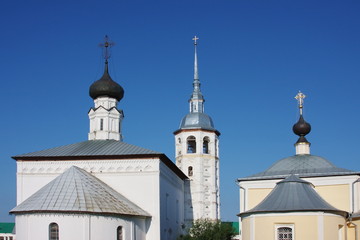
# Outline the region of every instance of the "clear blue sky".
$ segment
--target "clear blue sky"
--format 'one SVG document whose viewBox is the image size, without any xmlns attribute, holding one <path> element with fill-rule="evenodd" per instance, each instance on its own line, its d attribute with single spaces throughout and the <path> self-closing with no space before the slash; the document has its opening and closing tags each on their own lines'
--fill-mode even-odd
<svg viewBox="0 0 360 240">
<path fill-rule="evenodd" d="M 174 146 L 173 131 L 177 129 L 181 119 L 188 111 L 188 100 L 192 91 L 193 69 L 193 36 L 198 35 L 199 74 L 206 102 L 205 111 L 213 118 L 216 128 L 222 133 L 220 141 L 221 166 L 221 208 L 223 220 L 237 220 L 239 200 L 235 179 L 253 174 L 264 170 L 277 160 L 295 154 L 294 145 L 297 139 L 291 129 L 298 117 L 297 103 L 294 97 L 300 89 L 306 94 L 304 114 L 305 118 L 312 126 L 312 131 L 307 138 L 312 144 L 311 152 L 329 159 L 337 166 L 359 171 L 360 99 L 360 2 L 356 0 L 330 1 L 305 0 L 301 1 L 275 0 L 226 0 L 222 1 L 202 0 L 160 0 L 44 1 L 2 1 L 0 8 L 0 31 L 1 125 L 0 178 L 1 182 L 0 222 L 14 220 L 7 212 L 16 205 L 16 165 L 11 156 L 86 140 L 89 127 L 87 112 L 93 103 L 88 94 L 88 87 L 101 76 L 103 69 L 101 50 L 98 45 L 107 33 L 115 43 L 110 61 L 111 76 L 125 88 L 125 96 L 120 105 L 125 114 L 123 129 L 126 142 L 165 153 L 170 159 L 174 159 Z"/>
</svg>

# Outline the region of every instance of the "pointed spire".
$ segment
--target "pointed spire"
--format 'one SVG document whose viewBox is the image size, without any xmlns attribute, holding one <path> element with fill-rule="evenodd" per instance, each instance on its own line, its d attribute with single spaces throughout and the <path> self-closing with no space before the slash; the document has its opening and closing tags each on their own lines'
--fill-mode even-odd
<svg viewBox="0 0 360 240">
<path fill-rule="evenodd" d="M 198 79 L 197 80 L 199 79 L 198 72 L 197 56 L 197 41 L 199 38 L 198 39 L 196 35 L 193 39 L 194 41 L 194 50 L 195 52 L 194 56 L 195 54 L 194 61 L 194 79 Z"/>
<path fill-rule="evenodd" d="M 200 113 L 204 112 L 204 108 L 203 103 L 205 101 L 201 92 L 200 87 L 200 83 L 198 71 L 198 67 L 197 50 L 197 40 L 200 39 L 196 36 L 191 40 L 194 40 L 194 73 L 193 88 L 193 92 L 189 101 L 190 103 L 190 112 L 200 112 Z"/>
<path fill-rule="evenodd" d="M 293 132 L 300 137 L 299 138 L 298 140 L 295 144 L 296 152 L 297 156 L 299 154 L 310 154 L 310 144 L 305 137 L 311 130 L 311 125 L 304 120 L 303 113 L 303 108 L 304 98 L 307 96 L 303 94 L 303 93 L 299 91 L 299 92 L 295 97 L 295 98 L 298 102 L 299 111 L 300 115 L 299 119 L 297 123 L 293 125 Z"/>
</svg>

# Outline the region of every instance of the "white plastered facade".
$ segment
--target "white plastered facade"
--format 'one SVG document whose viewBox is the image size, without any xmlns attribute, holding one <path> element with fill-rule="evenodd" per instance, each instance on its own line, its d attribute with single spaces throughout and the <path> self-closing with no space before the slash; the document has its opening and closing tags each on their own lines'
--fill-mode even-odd
<svg viewBox="0 0 360 240">
<path fill-rule="evenodd" d="M 31 240 L 35 239 L 40 240 L 49 240 L 49 224 L 54 223 L 58 224 L 59 228 L 59 239 L 96 240 L 104 240 L 102 239 L 116 240 L 116 231 L 118 227 L 122 227 L 123 231 L 123 238 L 131 240 L 140 239 L 146 239 L 146 222 L 145 218 L 135 217 L 128 217 L 100 216 L 80 214 L 67 214 L 57 213 L 53 214 L 45 213 L 39 214 L 31 214 L 17 215 L 16 220 L 16 226 L 23 226 L 16 231 L 17 239 L 22 240 Z"/>
<path fill-rule="evenodd" d="M 90 130 L 88 136 L 88 140 L 96 140 L 113 139 L 118 141 L 122 140 L 121 129 L 121 125 L 123 117 L 124 116 L 122 110 L 117 110 L 117 100 L 113 98 L 105 97 L 99 97 L 94 100 L 94 108 L 91 108 L 88 114 L 90 121 Z"/>
<path fill-rule="evenodd" d="M 184 222 L 183 209 L 184 195 L 184 181 L 180 178 L 171 170 L 158 158 L 150 158 L 146 159 L 117 159 L 99 160 L 49 161 L 17 161 L 17 205 L 25 200 L 56 177 L 72 166 L 76 166 L 89 172 L 104 182 L 151 215 L 151 219 L 144 219 L 144 224 L 139 224 L 139 231 L 146 233 L 146 238 L 136 238 L 137 240 L 142 239 L 152 240 L 165 239 L 175 239 L 182 230 L 181 226 Z M 27 221 L 33 217 L 16 215 L 16 219 L 27 219 L 16 224 L 17 232 L 27 231 L 23 221 Z M 61 238 L 64 239 L 76 239 L 74 238 Z M 48 226 L 51 221 L 44 225 Z M 45 226 L 39 225 L 40 229 Z M 116 227 L 113 231 L 115 236 Z M 106 239 L 116 239 L 114 238 L 103 238 Z M 67 218 L 67 214 L 62 217 Z M 89 239 L 87 238 L 78 238 L 81 239 Z"/>
<path fill-rule="evenodd" d="M 203 218 L 215 220 L 220 219 L 220 202 L 219 179 L 219 142 L 217 134 L 213 131 L 197 129 L 198 130 L 181 130 L 175 134 L 176 152 L 176 164 L 189 178 L 189 189 L 187 189 L 185 196 L 185 218 L 187 222 Z M 196 140 L 196 150 L 193 154 L 188 152 L 188 145 L 187 141 L 189 137 L 194 137 Z M 203 143 L 204 139 L 208 139 L 208 146 L 207 153 L 204 153 Z"/>
</svg>

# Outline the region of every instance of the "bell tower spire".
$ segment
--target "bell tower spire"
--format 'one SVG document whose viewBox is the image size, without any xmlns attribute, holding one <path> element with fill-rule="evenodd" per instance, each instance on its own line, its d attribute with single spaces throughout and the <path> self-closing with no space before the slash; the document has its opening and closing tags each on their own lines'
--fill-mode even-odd
<svg viewBox="0 0 360 240">
<path fill-rule="evenodd" d="M 200 89 L 200 83 L 198 69 L 197 47 L 198 44 L 196 40 L 200 39 L 196 36 L 191 40 L 194 40 L 194 73 L 193 88 L 193 92 L 190 99 L 189 98 L 190 108 L 190 113 L 197 113 L 195 112 L 203 113 L 204 111 L 204 103 L 205 101 Z"/>
<path fill-rule="evenodd" d="M 200 39 L 196 36 L 193 36 L 195 37 L 191 40 L 194 40 L 194 48 L 195 52 L 194 65 L 194 79 L 200 80 L 199 79 L 198 73 L 197 58 L 197 50 L 196 48 L 197 44 L 197 40 Z"/>
<path fill-rule="evenodd" d="M 175 148 L 176 164 L 190 180 L 185 184 L 185 219 L 186 223 L 191 223 L 195 220 L 200 219 L 220 220 L 220 203 L 219 180 L 219 140 L 220 132 L 216 130 L 211 117 L 204 112 L 204 98 L 200 90 L 200 85 L 198 68 L 197 47 L 199 38 L 195 36 L 192 40 L 194 41 L 194 70 L 193 89 L 192 94 L 189 100 L 190 108 L 190 112 L 182 119 L 179 129 L 174 132 L 175 138 Z"/>
</svg>

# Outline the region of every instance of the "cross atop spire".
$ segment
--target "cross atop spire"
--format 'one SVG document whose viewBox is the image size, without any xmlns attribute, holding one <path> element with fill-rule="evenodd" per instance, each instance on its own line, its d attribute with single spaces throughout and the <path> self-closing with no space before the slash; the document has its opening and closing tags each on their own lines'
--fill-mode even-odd
<svg viewBox="0 0 360 240">
<path fill-rule="evenodd" d="M 191 40 L 194 40 L 194 73 L 193 88 L 193 92 L 189 101 L 190 103 L 190 112 L 203 112 L 204 110 L 204 104 L 203 106 L 204 99 L 201 92 L 200 87 L 200 83 L 198 71 L 198 67 L 197 50 L 197 40 L 200 39 L 196 36 Z"/>
<path fill-rule="evenodd" d="M 199 39 L 195 34 L 194 38 L 191 39 L 194 40 L 194 45 L 197 45 L 197 40 Z"/>
<path fill-rule="evenodd" d="M 104 43 L 100 43 L 99 46 L 103 48 L 103 56 L 105 60 L 105 63 L 107 63 L 109 58 L 110 58 L 111 54 L 110 56 L 109 48 L 115 45 L 115 43 L 111 41 L 110 40 L 108 36 L 109 35 L 105 35 L 104 39 Z"/>
<path fill-rule="evenodd" d="M 303 113 L 303 106 L 304 100 L 306 97 L 305 93 L 304 95 L 300 90 L 299 92 L 295 97 L 295 98 L 298 102 L 299 112 L 300 110 L 300 115 L 304 114 Z"/>
</svg>

